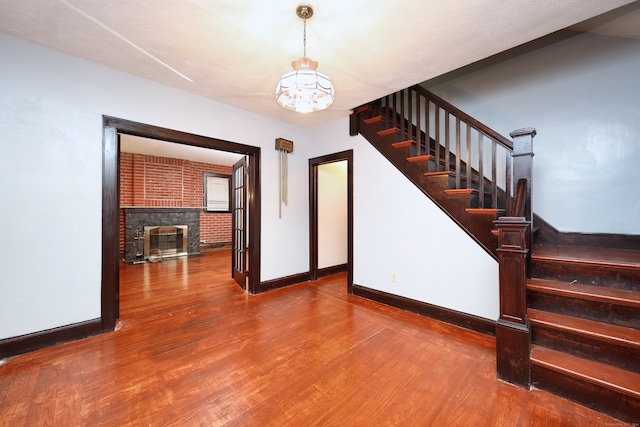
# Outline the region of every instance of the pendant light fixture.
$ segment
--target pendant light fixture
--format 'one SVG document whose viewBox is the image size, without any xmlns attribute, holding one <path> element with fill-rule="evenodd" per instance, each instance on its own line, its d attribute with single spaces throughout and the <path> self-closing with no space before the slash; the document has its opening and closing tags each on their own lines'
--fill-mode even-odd
<svg viewBox="0 0 640 427">
<path fill-rule="evenodd" d="M 318 63 L 306 57 L 306 20 L 314 14 L 311 5 L 302 4 L 297 7 L 296 14 L 304 21 L 303 56 L 291 63 L 294 70 L 282 76 L 276 88 L 276 100 L 283 108 L 304 113 L 322 110 L 330 106 L 334 100 L 334 89 L 329 77 L 316 71 Z"/>
</svg>

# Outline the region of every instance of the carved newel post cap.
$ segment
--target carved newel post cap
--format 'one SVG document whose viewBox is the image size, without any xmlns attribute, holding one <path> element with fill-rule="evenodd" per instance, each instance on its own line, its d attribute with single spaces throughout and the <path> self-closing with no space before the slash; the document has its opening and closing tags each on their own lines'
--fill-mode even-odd
<svg viewBox="0 0 640 427">
<path fill-rule="evenodd" d="M 537 133 L 535 129 L 530 127 L 528 128 L 524 128 L 512 131 L 509 135 L 513 138 L 521 136 L 530 135 L 532 138 L 536 136 Z"/>
</svg>

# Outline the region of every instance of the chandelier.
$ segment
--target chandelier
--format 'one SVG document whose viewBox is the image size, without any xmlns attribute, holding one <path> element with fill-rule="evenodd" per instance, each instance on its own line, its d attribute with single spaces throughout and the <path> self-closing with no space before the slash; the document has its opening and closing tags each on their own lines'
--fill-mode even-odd
<svg viewBox="0 0 640 427">
<path fill-rule="evenodd" d="M 296 14 L 304 21 L 303 56 L 291 63 L 294 70 L 283 75 L 276 87 L 276 100 L 283 108 L 303 113 L 313 112 L 325 109 L 334 102 L 334 89 L 329 77 L 316 71 L 319 64 L 306 56 L 306 20 L 314 14 L 311 6 L 303 4 L 297 7 Z"/>
</svg>

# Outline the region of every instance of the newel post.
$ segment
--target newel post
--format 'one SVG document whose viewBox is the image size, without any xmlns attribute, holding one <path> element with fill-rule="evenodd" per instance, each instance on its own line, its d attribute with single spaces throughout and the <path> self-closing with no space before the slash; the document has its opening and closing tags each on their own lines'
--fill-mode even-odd
<svg viewBox="0 0 640 427">
<path fill-rule="evenodd" d="M 530 229 L 530 222 L 521 217 L 502 217 L 494 222 L 498 229 L 499 288 L 500 296 L 500 315 L 496 327 L 497 374 L 499 378 L 529 389 L 530 381 L 530 324 L 527 316 L 526 297 L 527 265 L 527 235 Z"/>
<path fill-rule="evenodd" d="M 494 222 L 498 230 L 498 245 L 500 314 L 496 327 L 497 374 L 499 378 L 525 388 L 530 387 L 530 343 L 531 337 L 529 320 L 527 316 L 526 285 L 529 270 L 532 220 L 532 205 L 531 200 L 532 188 L 533 142 L 536 132 L 534 128 L 525 128 L 509 133 L 513 140 L 513 182 L 517 184 L 523 178 L 527 183 L 524 204 L 524 217 L 502 217 Z"/>
<path fill-rule="evenodd" d="M 531 227 L 528 232 L 527 237 L 527 248 L 531 241 L 531 235 L 533 224 L 532 211 L 532 185 L 533 179 L 532 175 L 533 169 L 533 139 L 536 135 L 536 130 L 533 128 L 523 128 L 509 133 L 513 140 L 512 160 L 513 162 L 513 181 L 516 186 L 521 179 L 525 179 L 527 184 L 526 189 L 526 193 L 524 207 L 524 218 L 531 223 Z M 529 267 L 530 261 L 527 262 Z"/>
</svg>

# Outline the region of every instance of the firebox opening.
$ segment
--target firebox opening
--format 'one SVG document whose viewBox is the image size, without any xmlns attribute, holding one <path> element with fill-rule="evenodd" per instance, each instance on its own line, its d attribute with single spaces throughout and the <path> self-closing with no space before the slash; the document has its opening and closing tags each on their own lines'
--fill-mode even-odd
<svg viewBox="0 0 640 427">
<path fill-rule="evenodd" d="M 188 225 L 179 225 L 175 226 L 144 226 L 144 258 L 149 259 L 151 253 L 157 254 L 158 250 L 162 258 L 176 257 L 181 256 L 188 255 Z"/>
</svg>

